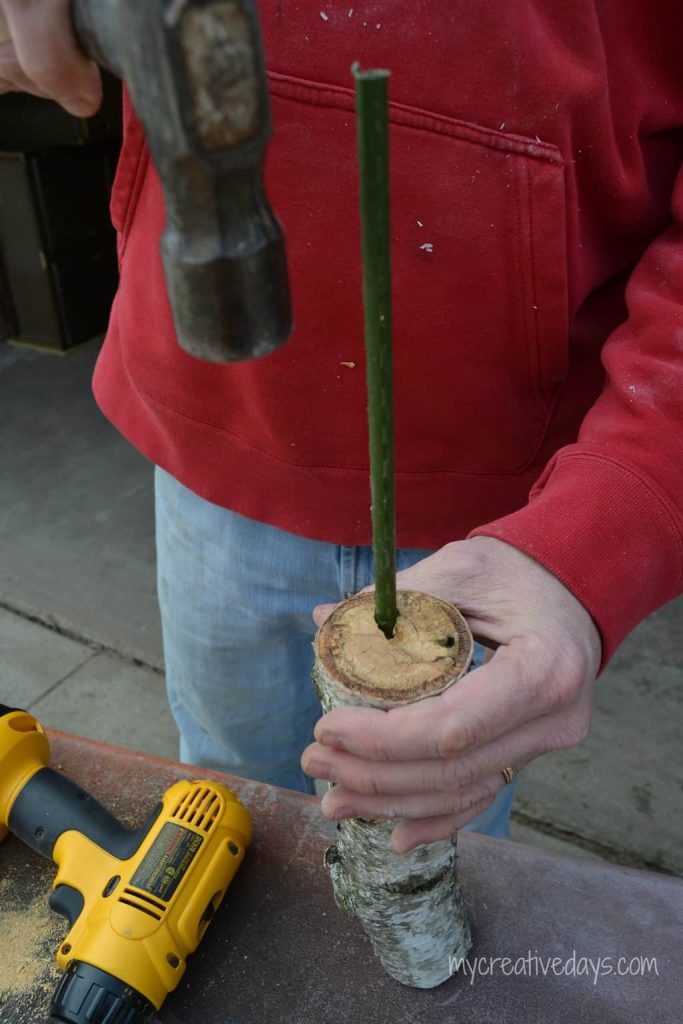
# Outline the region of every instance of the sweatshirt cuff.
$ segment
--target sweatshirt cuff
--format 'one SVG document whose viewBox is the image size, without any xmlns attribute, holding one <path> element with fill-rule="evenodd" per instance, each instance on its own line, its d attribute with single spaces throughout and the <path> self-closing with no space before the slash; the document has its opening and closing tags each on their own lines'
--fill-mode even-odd
<svg viewBox="0 0 683 1024">
<path fill-rule="evenodd" d="M 585 607 L 592 616 L 602 636 L 602 671 L 626 635 L 644 618 L 662 604 L 678 595 L 683 588 L 683 518 L 669 498 L 636 468 L 627 466 L 602 454 L 569 448 L 554 457 L 532 490 L 528 505 L 516 512 L 475 529 L 469 536 L 489 536 L 510 544 L 535 559 L 555 575 Z"/>
</svg>

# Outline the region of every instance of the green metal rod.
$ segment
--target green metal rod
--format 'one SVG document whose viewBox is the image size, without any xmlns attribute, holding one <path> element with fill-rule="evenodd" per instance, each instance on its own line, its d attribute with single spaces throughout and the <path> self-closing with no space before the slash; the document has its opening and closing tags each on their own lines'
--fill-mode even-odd
<svg viewBox="0 0 683 1024">
<path fill-rule="evenodd" d="M 367 374 L 373 545 L 376 594 L 375 603 L 375 620 L 387 638 L 393 637 L 397 616 L 396 591 L 396 545 L 392 354 L 390 235 L 388 168 L 388 70 L 362 71 L 357 63 L 351 68 L 355 79 L 360 187 L 365 324 L 366 370 Z"/>
</svg>

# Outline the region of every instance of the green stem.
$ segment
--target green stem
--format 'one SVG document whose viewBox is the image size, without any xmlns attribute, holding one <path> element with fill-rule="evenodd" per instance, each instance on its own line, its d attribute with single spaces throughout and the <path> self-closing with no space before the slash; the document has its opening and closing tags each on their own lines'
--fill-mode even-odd
<svg viewBox="0 0 683 1024">
<path fill-rule="evenodd" d="M 391 281 L 388 166 L 388 70 L 361 71 L 357 63 L 351 70 L 355 78 L 362 233 L 366 355 L 372 507 L 372 529 L 376 594 L 375 603 L 375 619 L 387 638 L 393 637 L 397 617 L 396 594 L 396 545 L 392 371 Z"/>
</svg>

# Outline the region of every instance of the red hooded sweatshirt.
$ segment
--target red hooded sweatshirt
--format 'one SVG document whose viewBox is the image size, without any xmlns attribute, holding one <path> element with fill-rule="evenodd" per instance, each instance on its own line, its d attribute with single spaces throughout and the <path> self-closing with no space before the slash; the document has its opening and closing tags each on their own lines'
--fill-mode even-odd
<svg viewBox="0 0 683 1024">
<path fill-rule="evenodd" d="M 303 536 L 349 545 L 371 542 L 352 62 L 391 69 L 391 153 L 398 542 L 403 546 L 435 547 L 476 533 L 496 537 L 525 551 L 555 573 L 590 611 L 603 634 L 605 662 L 633 625 L 683 589 L 683 179 L 676 180 L 683 157 L 683 6 L 666 0 L 361 0 L 260 0 L 276 127 L 267 160 L 266 188 L 286 231 L 296 327 L 291 342 L 270 357 L 221 367 L 188 357 L 176 344 L 157 248 L 164 224 L 163 196 L 138 121 L 127 108 L 125 140 L 112 201 L 121 257 L 121 282 L 93 386 L 103 412 L 138 449 L 205 499 Z"/>
</svg>

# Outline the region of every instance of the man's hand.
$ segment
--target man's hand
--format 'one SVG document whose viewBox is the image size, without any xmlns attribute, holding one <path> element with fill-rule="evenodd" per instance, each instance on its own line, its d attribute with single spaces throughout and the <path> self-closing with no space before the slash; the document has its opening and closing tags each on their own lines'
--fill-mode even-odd
<svg viewBox="0 0 683 1024">
<path fill-rule="evenodd" d="M 28 92 L 40 97 L 54 99 L 70 113 L 79 117 L 87 117 L 96 113 L 101 101 L 101 81 L 98 67 L 82 54 L 72 30 L 69 14 L 69 0 L 0 0 L 0 94 L 13 91 Z"/>
<path fill-rule="evenodd" d="M 513 764 L 519 769 L 543 753 L 580 742 L 587 734 L 590 722 L 592 689 L 599 667 L 602 650 L 598 631 L 587 611 L 553 574 L 517 549 L 494 539 L 480 537 L 448 545 L 397 576 L 398 587 L 432 594 L 456 605 L 465 615 L 475 636 L 499 646 L 490 661 L 467 675 L 441 695 L 389 712 L 365 708 L 338 709 L 322 717 L 315 728 L 316 741 L 302 755 L 302 766 L 309 775 L 338 783 L 323 799 L 323 811 L 331 820 L 350 817 L 403 819 L 394 830 L 393 841 L 398 853 L 451 835 L 487 807 L 504 784 L 502 769 Z M 330 605 L 317 607 L 313 616 L 319 626 L 333 609 Z"/>
</svg>

